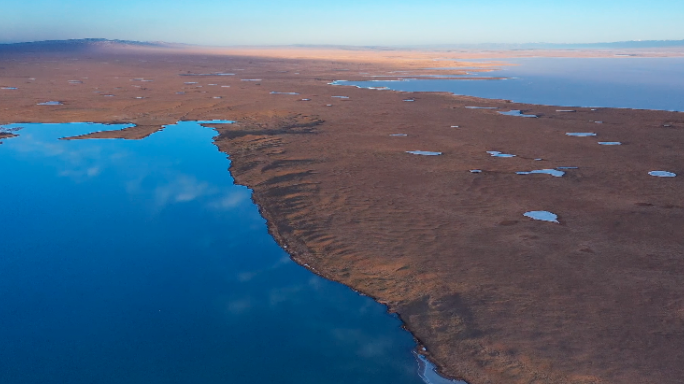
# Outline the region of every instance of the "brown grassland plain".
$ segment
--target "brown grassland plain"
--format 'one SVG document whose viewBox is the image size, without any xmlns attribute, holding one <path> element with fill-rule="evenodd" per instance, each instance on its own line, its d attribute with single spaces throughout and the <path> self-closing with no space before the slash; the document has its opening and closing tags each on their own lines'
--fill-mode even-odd
<svg viewBox="0 0 684 384">
<path fill-rule="evenodd" d="M 403 93 L 330 86 L 330 80 L 390 76 L 403 72 L 431 74 L 420 68 L 457 65 L 487 69 L 489 64 L 467 63 L 467 58 L 504 58 L 512 53 L 254 49 L 230 50 L 152 50 L 112 47 L 70 53 L 0 52 L 0 86 L 19 88 L 0 91 L 0 122 L 69 122 L 136 123 L 137 127 L 96 133 L 72 139 L 105 138 L 141 139 L 179 120 L 232 119 L 235 125 L 209 125 L 218 132 L 214 143 L 231 158 L 231 171 L 237 182 L 250 187 L 275 239 L 289 251 L 293 259 L 317 273 L 372 296 L 398 314 L 443 373 L 475 384 L 562 383 L 659 384 L 682 383 L 684 372 L 684 177 L 665 179 L 648 176 L 648 171 L 661 169 L 684 174 L 684 114 L 664 111 L 574 108 L 576 112 L 556 112 L 561 108 L 433 93 Z M 573 165 L 561 179 L 544 174 L 520 176 L 514 172 Z M 559 224 L 529 220 L 523 212 L 546 209 L 559 215 Z M 535 119 L 498 115 L 497 110 L 469 109 L 465 106 L 494 106 L 500 111 L 515 109 L 540 116 Z M 612 52 L 550 52 L 554 55 L 612 56 Z M 417 156 L 405 153 L 410 150 L 440 151 L 442 156 Z M 565 132 L 596 132 L 598 137 L 582 138 L 565 136 Z M 488 156 L 489 149 L 518 155 L 512 159 Z M 180 74 L 230 72 L 235 76 L 180 76 Z M 460 64 L 432 60 L 437 57 L 459 57 Z M 622 146 L 605 147 L 596 142 L 621 140 Z M 64 105 L 37 106 L 52 99 Z M 514 52 L 521 57 L 541 52 Z M 270 91 L 299 93 L 295 95 L 274 94 Z"/>
</svg>

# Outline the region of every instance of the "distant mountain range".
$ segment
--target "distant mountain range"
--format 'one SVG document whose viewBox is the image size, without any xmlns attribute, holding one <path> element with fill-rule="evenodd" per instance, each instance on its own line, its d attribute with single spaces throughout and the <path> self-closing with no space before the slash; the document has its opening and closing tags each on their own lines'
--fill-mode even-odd
<svg viewBox="0 0 684 384">
<path fill-rule="evenodd" d="M 578 44 L 566 43 L 535 43 L 513 44 L 492 43 L 474 44 L 409 45 L 379 46 L 316 45 L 296 44 L 288 47 L 357 50 L 361 49 L 372 50 L 395 50 L 399 49 L 444 51 L 451 50 L 529 50 L 542 49 L 546 50 L 561 49 L 643 49 L 684 47 L 684 40 L 638 40 L 632 41 L 593 43 L 582 43 Z M 84 39 L 54 40 L 0 44 L 0 53 L 7 52 L 72 52 L 121 47 L 177 48 L 194 46 L 193 45 L 161 42 L 147 42 L 98 38 L 86 38 Z M 268 46 L 284 48 L 288 46 Z"/>
<path fill-rule="evenodd" d="M 100 38 L 86 38 L 84 39 L 54 40 L 0 44 L 0 53 L 5 52 L 75 52 L 116 47 L 157 47 L 157 48 L 182 46 L 182 44 L 176 44 L 160 42 L 145 42 L 125 40 L 115 40 Z"/>
</svg>

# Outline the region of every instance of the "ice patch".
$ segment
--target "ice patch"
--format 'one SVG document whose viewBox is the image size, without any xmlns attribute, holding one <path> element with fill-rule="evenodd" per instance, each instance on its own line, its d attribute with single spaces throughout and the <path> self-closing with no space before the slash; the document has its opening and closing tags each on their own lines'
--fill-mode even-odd
<svg viewBox="0 0 684 384">
<path fill-rule="evenodd" d="M 50 106 L 59 105 L 63 105 L 63 103 L 59 101 L 49 101 L 45 102 L 39 103 L 36 105 Z"/>
<path fill-rule="evenodd" d="M 658 170 L 660 171 L 651 171 L 650 170 L 649 175 L 657 177 L 665 177 L 667 178 L 674 177 L 678 176 L 675 173 L 666 171 L 662 171 Z"/>
<path fill-rule="evenodd" d="M 523 117 L 532 118 L 536 118 L 539 116 L 535 115 L 527 114 L 522 114 L 521 110 L 511 110 L 509 111 L 498 111 L 498 113 L 502 115 L 512 116 Z"/>
<path fill-rule="evenodd" d="M 588 137 L 597 136 L 597 134 L 596 133 L 588 132 L 567 132 L 566 134 L 567 136 L 580 137 Z"/>
<path fill-rule="evenodd" d="M 442 152 L 425 151 L 417 150 L 415 151 L 406 151 L 406 153 L 418 155 L 429 156 L 435 156 L 442 155 Z"/>
<path fill-rule="evenodd" d="M 487 151 L 487 153 L 491 155 L 493 157 L 500 157 L 507 158 L 516 157 L 516 155 L 512 154 L 505 154 L 501 152 L 497 151 Z"/>
<path fill-rule="evenodd" d="M 598 142 L 599 145 L 607 145 L 611 146 L 618 145 L 622 145 L 622 143 L 620 142 Z"/>
<path fill-rule="evenodd" d="M 530 211 L 525 213 L 524 212 L 524 216 L 535 220 L 544 221 L 548 222 L 559 223 L 557 219 L 557 215 L 552 213 L 548 211 Z"/>
<path fill-rule="evenodd" d="M 467 384 L 466 382 L 458 380 L 454 380 L 448 379 L 442 376 L 436 371 L 436 367 L 424 356 L 414 352 L 414 354 L 418 363 L 418 373 L 419 377 L 423 380 L 425 384 Z"/>
<path fill-rule="evenodd" d="M 523 171 L 516 172 L 516 174 L 522 175 L 537 174 L 548 174 L 555 177 L 562 177 L 565 173 L 565 172 L 555 169 L 539 169 L 541 170 Z"/>
</svg>

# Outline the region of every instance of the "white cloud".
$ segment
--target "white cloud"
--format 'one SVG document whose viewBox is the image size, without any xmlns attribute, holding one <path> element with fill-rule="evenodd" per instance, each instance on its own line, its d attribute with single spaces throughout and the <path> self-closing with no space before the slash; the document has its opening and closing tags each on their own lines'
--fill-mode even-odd
<svg viewBox="0 0 684 384">
<path fill-rule="evenodd" d="M 237 207 L 249 201 L 250 195 L 249 191 L 241 189 L 236 190 L 238 191 L 233 191 L 227 192 L 222 196 L 209 204 L 210 207 L 219 210 L 229 210 Z"/>
<path fill-rule="evenodd" d="M 177 203 L 193 201 L 200 197 L 216 193 L 216 188 L 205 182 L 199 181 L 193 176 L 179 174 L 175 179 L 165 185 L 158 186 L 155 190 L 155 200 L 158 206 L 164 206 L 173 203 Z"/>
</svg>

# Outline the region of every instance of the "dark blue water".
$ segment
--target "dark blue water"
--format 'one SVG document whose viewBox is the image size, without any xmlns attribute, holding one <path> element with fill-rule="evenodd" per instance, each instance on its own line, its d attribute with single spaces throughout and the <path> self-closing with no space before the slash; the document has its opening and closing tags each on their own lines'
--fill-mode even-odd
<svg viewBox="0 0 684 384">
<path fill-rule="evenodd" d="M 479 77 L 505 77 L 505 80 L 477 80 L 409 79 L 398 81 L 338 81 L 333 84 L 352 85 L 362 87 L 386 87 L 393 90 L 408 91 L 439 91 L 486 98 L 505 99 L 523 103 L 566 106 L 605 107 L 668 110 L 684 111 L 684 58 L 517 58 L 504 61 L 515 65 L 502 67 L 497 71 L 485 73 L 474 73 Z"/>
<path fill-rule="evenodd" d="M 64 141 L 57 138 L 113 128 L 94 124 L 14 124 L 6 128 L 25 127 L 0 146 L 0 239 L 0 383 L 140 384 L 171 383 L 345 383 L 422 383 L 411 350 L 416 347 L 411 336 L 400 328 L 400 321 L 371 299 L 360 296 L 343 286 L 320 278 L 292 262 L 267 232 L 266 223 L 250 199 L 250 189 L 232 184 L 227 157 L 211 143 L 215 132 L 190 121 L 170 127 L 143 140 L 86 140 Z"/>
</svg>

